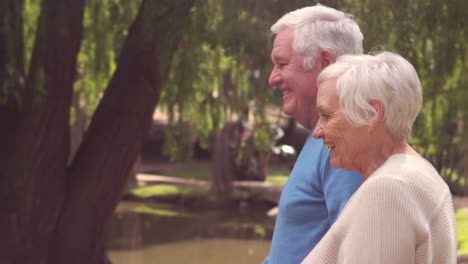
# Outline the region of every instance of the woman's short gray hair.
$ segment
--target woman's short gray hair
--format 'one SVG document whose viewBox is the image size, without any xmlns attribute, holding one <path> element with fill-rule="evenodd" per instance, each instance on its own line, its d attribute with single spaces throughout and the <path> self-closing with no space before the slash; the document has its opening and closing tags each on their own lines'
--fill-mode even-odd
<svg viewBox="0 0 468 264">
<path fill-rule="evenodd" d="M 276 22 L 271 28 L 272 34 L 277 34 L 284 29 L 290 27 L 295 28 L 293 46 L 294 50 L 304 56 L 304 69 L 311 69 L 315 63 L 319 53 L 320 48 L 328 49 L 337 57 L 346 54 L 362 54 L 363 50 L 362 46 L 363 36 L 357 23 L 353 20 L 351 15 L 342 12 L 319 4 L 314 6 L 306 7 L 287 13 Z"/>
<path fill-rule="evenodd" d="M 420 81 L 415 68 L 405 59 L 397 54 L 389 52 L 383 52 L 375 55 L 346 55 L 337 59 L 337 62 L 324 69 L 318 77 L 317 82 L 317 86 L 325 80 L 336 79 L 337 81 L 336 87 L 339 100 L 340 106 L 350 122 L 355 125 L 367 125 L 371 123 L 376 116 L 376 110 L 370 105 L 369 100 L 374 99 L 382 100 L 384 107 L 384 121 L 387 128 L 391 131 L 394 136 L 401 138 L 409 136 L 413 124 L 422 106 L 422 89 Z"/>
</svg>

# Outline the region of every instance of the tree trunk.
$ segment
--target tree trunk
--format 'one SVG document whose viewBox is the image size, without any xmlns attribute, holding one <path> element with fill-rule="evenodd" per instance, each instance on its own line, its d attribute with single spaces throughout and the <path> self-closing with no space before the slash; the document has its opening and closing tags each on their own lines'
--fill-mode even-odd
<svg viewBox="0 0 468 264">
<path fill-rule="evenodd" d="M 256 177 L 254 180 L 259 181 L 265 181 L 267 175 L 269 162 L 271 157 L 271 151 L 258 151 L 258 167 Z"/>
<path fill-rule="evenodd" d="M 1 126 L 0 133 L 0 168 L 5 168 L 8 156 L 10 155 L 8 148 L 13 148 L 11 140 L 16 130 L 19 118 L 20 110 L 20 102 L 22 98 L 21 92 L 24 90 L 24 56 L 23 25 L 21 13 L 23 8 L 23 0 L 6 0 L 0 2 L 0 122 Z M 11 198 L 9 186 L 9 179 L 0 171 L 0 208 L 4 209 L 6 214 L 13 213 L 13 208 L 11 208 L 7 199 Z M 0 217 L 0 226 L 4 227 L 8 225 L 6 216 L 5 218 Z"/>
<path fill-rule="evenodd" d="M 35 45 L 28 77 L 23 91 L 19 87 L 7 88 L 12 91 L 21 92 L 21 105 L 10 99 L 0 107 L 1 137 L 2 149 L 0 157 L 0 204 L 1 208 L 0 221 L 0 263 L 78 263 L 97 264 L 108 263 L 105 248 L 105 229 L 127 181 L 134 161 L 149 127 L 159 95 L 162 82 L 167 74 L 172 54 L 176 47 L 182 27 L 188 24 L 188 11 L 194 0 L 163 1 L 145 0 L 142 4 L 138 17 L 132 26 L 121 54 L 117 70 L 108 87 L 82 143 L 76 155 L 68 168 L 70 134 L 69 129 L 69 111 L 72 100 L 72 88 L 76 73 L 76 61 L 81 39 L 84 0 L 43 0 Z M 13 56 L 5 57 L 3 52 L 14 47 L 22 47 L 22 33 L 14 30 L 22 27 L 21 21 L 15 18 L 21 17 L 22 0 L 4 0 L 0 5 L 2 24 L 0 31 L 0 79 L 2 86 L 13 78 L 7 66 L 21 73 L 22 61 L 12 65 Z M 6 20 L 12 28 L 2 26 Z"/>
<path fill-rule="evenodd" d="M 223 196 L 230 194 L 232 187 L 232 182 L 234 178 L 232 174 L 234 169 L 231 160 L 232 160 L 229 147 L 230 138 L 231 132 L 234 126 L 233 124 L 227 123 L 220 133 L 215 134 L 214 149 L 212 159 L 214 171 L 212 177 L 212 190 L 217 194 Z"/>
<path fill-rule="evenodd" d="M 182 27 L 188 24 L 188 11 L 194 0 L 165 1 L 145 0 L 135 21 L 131 28 L 119 60 L 117 69 L 94 116 L 78 152 L 69 169 L 67 196 L 63 212 L 59 221 L 53 247 L 59 252 L 53 255 L 50 264 L 69 263 L 105 263 L 105 228 L 110 219 L 128 180 L 132 167 L 150 127 L 154 110 L 160 93 L 161 83 L 166 78 L 172 55 L 177 46 Z"/>
<path fill-rule="evenodd" d="M 23 6 L 23 0 L 5 0 L 0 2 L 0 122 L 1 126 L 0 133 L 0 171 L 0 233 L 2 234 L 0 240 L 0 263 L 10 263 L 12 251 L 18 243 L 20 231 L 18 224 L 18 213 L 15 204 L 15 191 L 11 188 L 14 177 L 7 175 L 5 171 L 7 165 L 10 152 L 13 147 L 12 137 L 15 133 L 19 118 L 20 110 L 20 103 L 21 95 L 19 94 L 23 89 L 21 81 L 24 76 L 24 58 L 23 26 L 21 13 Z"/>
<path fill-rule="evenodd" d="M 2 124 L 2 129 L 0 129 L 0 146 L 4 146 L 4 141 L 10 137 L 14 127 L 18 120 L 20 103 L 22 95 L 24 79 L 24 52 L 23 29 L 23 23 L 21 14 L 23 7 L 23 0 L 4 0 L 0 2 L 0 121 Z"/>
<path fill-rule="evenodd" d="M 65 178 L 68 153 L 69 127 L 69 114 L 77 53 L 79 49 L 82 26 L 82 21 L 84 4 L 84 0 L 43 0 L 41 9 L 35 46 L 32 57 L 31 64 L 21 103 L 21 114 L 12 128 L 13 133 L 6 139 L 8 143 L 3 150 L 9 155 L 0 157 L 2 166 L 1 174 L 2 184 L 7 190 L 6 199 L 2 201 L 6 214 L 2 215 L 2 223 L 0 230 L 3 239 L 6 239 L 6 246 L 1 245 L 2 263 L 46 263 L 51 246 L 47 242 L 52 240 L 65 195 Z M 21 16 L 21 10 L 16 15 Z"/>
</svg>

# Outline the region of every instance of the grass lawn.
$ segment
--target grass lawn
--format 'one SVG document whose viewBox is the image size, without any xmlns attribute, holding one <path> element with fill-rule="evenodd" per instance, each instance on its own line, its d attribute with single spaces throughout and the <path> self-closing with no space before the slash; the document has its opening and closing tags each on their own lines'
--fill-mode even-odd
<svg viewBox="0 0 468 264">
<path fill-rule="evenodd" d="M 468 209 L 464 208 L 466 209 L 462 209 L 456 210 L 455 214 L 456 218 L 457 228 L 459 247 L 458 254 L 460 256 L 464 256 L 468 255 Z"/>
<path fill-rule="evenodd" d="M 190 188 L 185 187 L 181 187 L 173 185 L 161 184 L 157 184 L 159 185 L 149 185 L 132 189 L 130 193 L 137 196 L 141 198 L 147 198 L 157 196 L 161 196 L 182 195 L 186 195 L 190 193 Z"/>
</svg>

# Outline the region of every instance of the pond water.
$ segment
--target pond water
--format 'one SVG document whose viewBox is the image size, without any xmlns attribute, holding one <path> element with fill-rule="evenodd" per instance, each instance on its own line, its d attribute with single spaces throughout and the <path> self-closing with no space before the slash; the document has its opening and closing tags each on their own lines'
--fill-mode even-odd
<svg viewBox="0 0 468 264">
<path fill-rule="evenodd" d="M 185 241 L 163 244 L 147 246 L 142 249 L 128 250 L 112 250 L 108 253 L 113 264 L 140 264 L 159 263 L 182 264 L 192 263 L 195 264 L 217 264 L 221 263 L 228 264 L 237 264 L 241 263 L 250 264 L 259 264 L 265 257 L 268 254 L 270 243 L 264 240 L 217 239 L 196 239 Z"/>
<path fill-rule="evenodd" d="M 143 204 L 124 202 L 120 205 L 111 223 L 108 241 L 108 256 L 114 264 L 148 264 L 152 263 L 189 264 L 235 263 L 258 264 L 268 255 L 272 229 L 274 222 L 266 216 L 263 211 L 237 210 L 230 209 L 224 210 L 193 210 L 177 209 L 160 204 Z"/>
</svg>

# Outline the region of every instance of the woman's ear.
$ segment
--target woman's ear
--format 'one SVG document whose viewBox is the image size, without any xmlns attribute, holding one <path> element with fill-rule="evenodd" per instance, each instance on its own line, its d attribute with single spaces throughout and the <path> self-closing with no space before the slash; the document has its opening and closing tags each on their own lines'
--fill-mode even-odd
<svg viewBox="0 0 468 264">
<path fill-rule="evenodd" d="M 371 132 L 375 130 L 379 125 L 380 124 L 382 124 L 384 117 L 385 109 L 384 105 L 382 101 L 378 99 L 370 99 L 369 102 L 369 104 L 373 107 L 375 111 L 375 115 L 373 118 L 369 127 Z"/>
<path fill-rule="evenodd" d="M 322 69 L 322 70 L 326 68 L 328 66 L 334 63 L 335 63 L 336 59 L 335 55 L 328 49 L 321 49 L 320 52 L 320 61 Z"/>
</svg>

